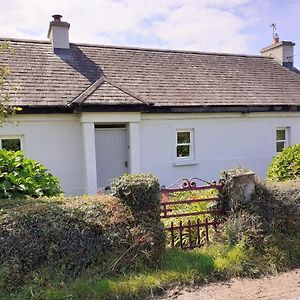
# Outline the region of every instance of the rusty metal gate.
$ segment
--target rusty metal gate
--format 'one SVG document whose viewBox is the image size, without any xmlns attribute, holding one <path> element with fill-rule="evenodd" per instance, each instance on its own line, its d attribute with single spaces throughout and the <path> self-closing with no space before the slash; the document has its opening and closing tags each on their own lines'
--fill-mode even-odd
<svg viewBox="0 0 300 300">
<path fill-rule="evenodd" d="M 182 249 L 191 249 L 202 246 L 210 240 L 211 229 L 215 231 L 222 222 L 224 211 L 219 202 L 219 192 L 223 189 L 223 184 L 215 182 L 211 183 L 198 178 L 191 179 L 181 179 L 177 181 L 169 187 L 162 187 L 161 192 L 161 219 L 164 223 L 168 244 L 171 248 L 178 247 Z"/>
</svg>

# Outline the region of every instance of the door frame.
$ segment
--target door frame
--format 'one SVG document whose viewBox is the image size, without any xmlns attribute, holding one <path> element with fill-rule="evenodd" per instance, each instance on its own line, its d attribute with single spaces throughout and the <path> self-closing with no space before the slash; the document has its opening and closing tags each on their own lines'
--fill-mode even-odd
<svg viewBox="0 0 300 300">
<path fill-rule="evenodd" d="M 102 124 L 126 124 L 128 140 L 128 158 L 129 168 L 128 173 L 141 173 L 140 136 L 141 112 L 82 112 L 78 115 L 81 129 L 82 146 L 83 160 L 82 159 L 84 193 L 88 195 L 93 195 L 97 194 L 97 178 L 95 144 L 95 125 Z"/>
</svg>

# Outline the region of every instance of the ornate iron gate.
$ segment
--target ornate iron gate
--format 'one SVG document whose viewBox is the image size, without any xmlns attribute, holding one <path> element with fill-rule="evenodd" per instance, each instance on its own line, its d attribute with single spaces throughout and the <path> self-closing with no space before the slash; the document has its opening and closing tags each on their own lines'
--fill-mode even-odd
<svg viewBox="0 0 300 300">
<path fill-rule="evenodd" d="M 169 187 L 162 187 L 161 192 L 162 196 L 161 201 L 161 218 L 165 225 L 166 234 L 169 241 L 169 246 L 173 248 L 178 246 L 182 249 L 191 249 L 202 246 L 210 240 L 209 236 L 212 229 L 216 230 L 218 225 L 222 223 L 222 217 L 224 214 L 223 208 L 218 207 L 219 203 L 219 191 L 223 189 L 223 184 L 215 182 L 211 183 L 198 178 L 182 179 L 177 181 Z"/>
</svg>

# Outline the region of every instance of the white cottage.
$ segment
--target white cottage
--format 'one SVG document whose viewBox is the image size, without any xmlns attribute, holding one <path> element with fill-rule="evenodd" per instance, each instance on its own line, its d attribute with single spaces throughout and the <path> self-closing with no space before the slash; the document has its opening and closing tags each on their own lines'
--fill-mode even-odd
<svg viewBox="0 0 300 300">
<path fill-rule="evenodd" d="M 293 43 L 275 40 L 272 45 L 262 50 L 262 56 L 258 56 L 120 47 L 69 43 L 68 32 L 70 24 L 61 20 L 61 16 L 56 15 L 50 24 L 48 36 L 51 41 L 38 41 L 9 39 L 13 51 L 0 53 L 0 63 L 11 67 L 9 80 L 12 103 L 23 108 L 23 112 L 15 116 L 0 130 L 1 148 L 21 148 L 28 157 L 38 160 L 61 179 L 63 190 L 68 194 L 94 194 L 100 189 L 109 185 L 113 178 L 124 173 L 150 172 L 159 177 L 161 184 L 167 185 L 182 177 L 198 177 L 208 180 L 216 180 L 220 170 L 240 166 L 252 169 L 263 177 L 273 156 L 290 144 L 300 143 L 300 77 L 290 60 L 293 55 Z"/>
</svg>

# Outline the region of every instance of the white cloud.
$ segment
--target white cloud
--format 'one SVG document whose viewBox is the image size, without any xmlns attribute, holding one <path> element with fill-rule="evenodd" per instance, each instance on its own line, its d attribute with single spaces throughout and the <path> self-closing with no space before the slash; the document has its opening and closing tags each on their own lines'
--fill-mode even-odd
<svg viewBox="0 0 300 300">
<path fill-rule="evenodd" d="M 0 36 L 39 39 L 46 39 L 49 22 L 52 14 L 59 13 L 63 15 L 63 20 L 71 22 L 70 35 L 70 40 L 76 42 L 84 42 L 106 44 L 138 45 L 142 46 L 200 50 L 205 51 L 232 52 L 244 52 L 248 50 L 249 37 L 243 32 L 253 15 L 246 21 L 241 13 L 243 8 L 252 1 L 247 0 L 115 0 L 26 0 L 0 0 L 0 7 L 1 12 L 0 19 Z"/>
</svg>

